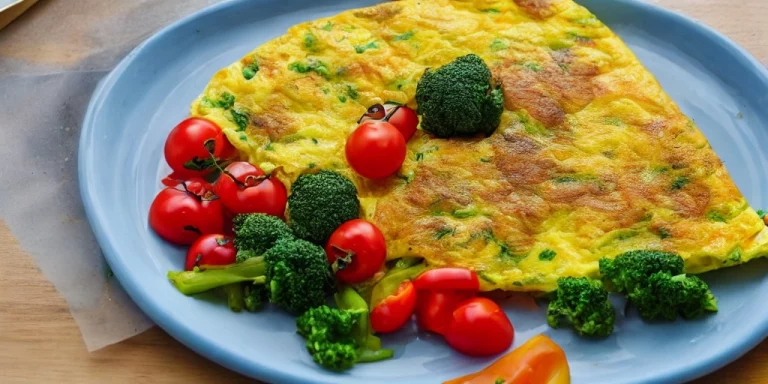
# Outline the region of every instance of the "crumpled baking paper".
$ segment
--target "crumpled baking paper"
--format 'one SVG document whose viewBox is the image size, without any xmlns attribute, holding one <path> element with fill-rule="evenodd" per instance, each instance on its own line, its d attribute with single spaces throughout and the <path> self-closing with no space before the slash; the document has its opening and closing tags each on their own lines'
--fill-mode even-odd
<svg viewBox="0 0 768 384">
<path fill-rule="evenodd" d="M 84 214 L 77 181 L 77 153 L 80 128 L 91 95 L 100 80 L 134 47 L 160 28 L 192 12 L 216 2 L 212 0 L 123 0 L 119 1 L 82 0 L 78 1 L 41 1 L 0 32 L 0 106 L 3 143 L 0 147 L 0 189 L 0 215 L 25 250 L 31 254 L 44 274 L 65 297 L 89 351 L 93 351 L 140 333 L 152 326 L 152 322 L 138 309 L 111 274 Z"/>
</svg>

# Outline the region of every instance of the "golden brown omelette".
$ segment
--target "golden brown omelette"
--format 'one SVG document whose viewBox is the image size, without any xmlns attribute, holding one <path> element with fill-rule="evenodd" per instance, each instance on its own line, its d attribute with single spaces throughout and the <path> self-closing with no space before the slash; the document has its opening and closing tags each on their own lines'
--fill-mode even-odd
<svg viewBox="0 0 768 384">
<path fill-rule="evenodd" d="M 248 160 L 268 170 L 279 167 L 278 176 L 288 184 L 302 173 L 331 168 L 345 174 L 357 184 L 366 217 L 377 225 L 387 237 L 388 257 L 421 256 L 432 266 L 462 266 L 478 271 L 485 290 L 552 291 L 559 276 L 595 276 L 599 258 L 635 249 L 654 249 L 676 252 L 685 259 L 688 272 L 696 273 L 741 263 L 768 253 L 766 229 L 761 219 L 747 203 L 701 132 L 681 111 L 622 41 L 588 11 L 570 0 L 514 0 L 436 1 L 407 0 L 385 3 L 294 26 L 286 34 L 259 47 L 239 61 L 218 72 L 191 109 L 192 115 L 213 119 Z M 416 107 L 414 97 L 417 83 L 426 68 L 436 68 L 470 52 L 484 58 L 504 92 L 505 110 L 496 133 L 485 139 L 438 139 L 420 130 L 408 144 L 408 156 L 399 174 L 383 181 L 364 180 L 347 166 L 344 154 L 345 139 L 368 106 L 390 100 Z"/>
</svg>

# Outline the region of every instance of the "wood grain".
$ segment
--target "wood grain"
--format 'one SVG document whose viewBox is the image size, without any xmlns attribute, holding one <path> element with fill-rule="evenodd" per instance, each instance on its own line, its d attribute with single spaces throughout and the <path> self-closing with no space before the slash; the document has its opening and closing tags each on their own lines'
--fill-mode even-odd
<svg viewBox="0 0 768 384">
<path fill-rule="evenodd" d="M 0 261 L 0 342 L 0 382 L 5 383 L 183 383 L 188 384 L 213 382 L 244 383 L 252 381 L 201 358 L 157 328 L 121 343 L 90 354 L 86 352 L 77 327 L 69 313 L 65 301 L 35 266 L 30 256 L 19 247 L 7 227 L 0 225 Z M 746 48 L 764 63 L 768 63 L 768 25 L 763 20 L 768 14 L 768 2 L 761 0 L 653 0 L 660 5 L 694 16 L 729 36 Z M 697 380 L 695 384 L 736 383 L 756 384 L 768 382 L 768 342 L 763 342 L 760 346 L 725 368 L 707 377 Z M 24 23 L 24 16 L 15 22 Z"/>
</svg>

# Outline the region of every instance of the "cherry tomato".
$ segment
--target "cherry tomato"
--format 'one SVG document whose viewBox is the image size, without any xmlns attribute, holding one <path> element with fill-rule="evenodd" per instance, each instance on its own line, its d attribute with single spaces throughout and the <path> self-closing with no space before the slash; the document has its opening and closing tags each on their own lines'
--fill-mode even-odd
<svg viewBox="0 0 768 384">
<path fill-rule="evenodd" d="M 277 179 L 266 175 L 262 170 L 247 162 L 238 161 L 232 163 L 226 167 L 225 171 L 220 177 L 215 186 L 215 190 L 224 205 L 233 214 L 260 213 L 283 217 L 287 201 L 287 192 L 285 186 Z"/>
<path fill-rule="evenodd" d="M 416 278 L 413 282 L 415 287 L 419 290 L 446 290 L 450 289 L 455 290 L 466 290 L 475 292 L 479 291 L 480 287 L 477 274 L 473 271 L 463 268 L 439 268 L 426 271 Z"/>
<path fill-rule="evenodd" d="M 416 315 L 417 323 L 422 329 L 440 334 L 445 334 L 450 326 L 453 319 L 453 311 L 457 308 L 459 304 L 472 297 L 475 293 L 466 291 L 448 291 L 426 290 L 418 292 Z"/>
<path fill-rule="evenodd" d="M 227 265 L 235 263 L 236 259 L 236 250 L 234 246 L 232 238 L 218 234 L 208 234 L 200 237 L 191 245 L 187 253 L 186 258 L 185 269 L 189 271 L 200 265 Z"/>
<path fill-rule="evenodd" d="M 379 304 L 375 306 L 371 312 L 370 317 L 371 326 L 376 332 L 385 333 L 393 332 L 399 329 L 409 320 L 413 313 L 416 305 L 417 295 L 414 287 L 410 280 L 407 280 L 402 282 L 395 293 L 383 299 Z"/>
<path fill-rule="evenodd" d="M 539 334 L 516 349 L 496 360 L 493 364 L 478 372 L 447 381 L 443 384 L 484 384 L 502 381 L 506 384 L 527 384 L 531 383 L 544 384 L 570 384 L 570 371 L 564 351 L 547 336 Z"/>
<path fill-rule="evenodd" d="M 208 120 L 200 118 L 189 118 L 184 120 L 171 130 L 166 140 L 164 149 L 165 159 L 177 177 L 185 179 L 197 176 L 203 176 L 211 172 L 214 167 L 211 154 L 218 160 L 230 157 L 234 154 L 234 150 L 219 126 Z"/>
<path fill-rule="evenodd" d="M 390 123 L 401 132 L 406 142 L 415 134 L 419 123 L 418 116 L 414 110 L 406 106 L 398 104 L 388 103 L 383 105 L 376 104 L 368 108 L 366 112 L 360 119 L 358 123 L 365 121 L 374 120 L 385 121 Z"/>
<path fill-rule="evenodd" d="M 359 174 L 369 179 L 378 179 L 386 177 L 396 172 L 403 164 L 406 154 L 406 145 L 404 137 L 392 124 L 381 121 L 365 121 L 348 137 L 345 150 L 347 160 L 352 168 Z"/>
<path fill-rule="evenodd" d="M 389 117 L 387 121 L 398 129 L 401 133 L 406 141 L 410 140 L 415 133 L 419 122 L 418 116 L 414 110 L 406 106 L 402 105 L 386 104 L 385 108 Z M 390 112 L 393 110 L 394 108 L 394 112 Z"/>
<path fill-rule="evenodd" d="M 513 341 L 514 333 L 513 327 L 506 315 L 496 303 L 489 299 L 481 297 L 474 297 L 462 303 L 453 311 L 453 321 L 444 336 L 448 344 L 457 351 L 472 356 L 488 356 L 500 353 L 510 347 Z"/>
<path fill-rule="evenodd" d="M 379 229 L 371 223 L 360 219 L 355 219 L 346 222 L 334 231 L 326 245 L 325 249 L 329 263 L 337 266 L 336 276 L 341 281 L 348 284 L 355 284 L 370 278 L 383 267 L 386 256 L 386 243 L 383 235 Z"/>
<path fill-rule="evenodd" d="M 221 201 L 211 192 L 212 188 L 209 184 L 201 179 L 193 178 L 174 187 L 167 187 L 159 192 L 149 209 L 149 224 L 163 239 L 176 244 L 190 244 L 203 234 L 221 233 L 223 228 L 223 214 Z"/>
</svg>

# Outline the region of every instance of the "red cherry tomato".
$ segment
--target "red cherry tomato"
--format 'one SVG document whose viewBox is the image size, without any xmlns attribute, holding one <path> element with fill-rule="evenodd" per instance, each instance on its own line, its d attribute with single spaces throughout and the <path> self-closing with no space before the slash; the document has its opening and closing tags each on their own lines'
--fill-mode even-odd
<svg viewBox="0 0 768 384">
<path fill-rule="evenodd" d="M 445 334 L 453 321 L 453 311 L 457 308 L 459 304 L 472 297 L 475 293 L 466 291 L 446 291 L 426 290 L 418 292 L 418 297 L 416 311 L 417 324 L 423 329 L 440 334 Z"/>
<path fill-rule="evenodd" d="M 511 346 L 514 336 L 514 329 L 506 315 L 496 303 L 489 299 L 481 297 L 474 297 L 462 303 L 453 311 L 453 321 L 444 336 L 448 344 L 457 351 L 472 356 L 489 356 L 503 352 Z"/>
<path fill-rule="evenodd" d="M 161 190 L 155 198 L 149 210 L 149 224 L 161 237 L 170 242 L 183 245 L 192 243 L 203 234 L 221 233 L 223 228 L 223 219 L 222 204 L 211 191 L 212 187 L 205 181 L 196 178 L 179 184 L 175 187 L 169 187 Z"/>
<path fill-rule="evenodd" d="M 417 296 L 416 291 L 411 281 L 407 280 L 402 282 L 395 293 L 382 300 L 382 302 L 375 306 L 371 312 L 370 317 L 371 326 L 376 332 L 385 333 L 393 332 L 399 329 L 409 320 L 413 313 L 416 305 Z"/>
<path fill-rule="evenodd" d="M 287 201 L 287 192 L 285 187 L 278 179 L 267 176 L 262 170 L 247 162 L 240 161 L 231 163 L 220 177 L 215 186 L 215 190 L 224 205 L 233 214 L 260 213 L 283 217 Z"/>
<path fill-rule="evenodd" d="M 347 161 L 358 174 L 371 179 L 378 179 L 386 177 L 396 172 L 402 165 L 406 155 L 406 144 L 403 135 L 390 123 L 372 120 L 363 122 L 348 138 L 345 149 Z"/>
<path fill-rule="evenodd" d="M 417 277 L 413 282 L 415 287 L 419 290 L 466 290 L 475 292 L 479 291 L 480 287 L 477 274 L 473 271 L 463 268 L 439 268 L 426 271 Z"/>
<path fill-rule="evenodd" d="M 326 245 L 325 249 L 329 263 L 334 264 L 338 267 L 336 275 L 339 280 L 348 284 L 355 284 L 370 278 L 383 267 L 386 256 L 386 243 L 383 235 L 379 229 L 371 223 L 360 219 L 355 219 L 346 222 L 334 231 Z"/>
<path fill-rule="evenodd" d="M 192 270 L 195 266 L 206 265 L 227 265 L 235 263 L 236 259 L 236 250 L 234 246 L 232 238 L 218 234 L 209 234 L 199 237 L 190 247 L 186 256 L 185 270 Z"/>
<path fill-rule="evenodd" d="M 215 168 L 208 150 L 212 150 L 213 155 L 218 160 L 230 157 L 234 154 L 234 150 L 219 126 L 208 120 L 200 118 L 189 118 L 184 120 L 171 130 L 166 140 L 164 149 L 165 159 L 174 172 L 175 177 L 186 179 L 197 176 L 203 176 L 211 172 Z"/>
<path fill-rule="evenodd" d="M 419 121 L 418 117 L 415 111 L 407 106 L 390 104 L 385 104 L 385 108 L 389 117 L 387 121 L 398 129 L 401 133 L 406 141 L 407 142 L 415 134 Z M 393 110 L 394 108 L 394 112 L 390 112 Z"/>
</svg>

